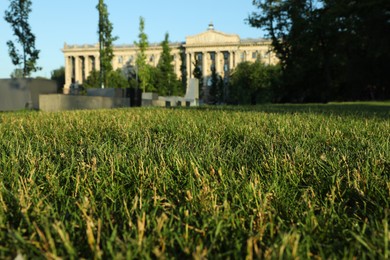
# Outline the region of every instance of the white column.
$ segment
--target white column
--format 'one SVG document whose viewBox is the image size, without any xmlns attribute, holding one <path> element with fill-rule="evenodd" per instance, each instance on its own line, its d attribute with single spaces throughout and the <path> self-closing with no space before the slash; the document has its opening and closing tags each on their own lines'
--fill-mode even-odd
<svg viewBox="0 0 390 260">
<path fill-rule="evenodd" d="M 180 52 L 176 54 L 175 64 L 176 68 L 175 67 L 175 72 L 178 78 L 179 79 L 180 79 L 182 75 L 181 68 L 183 60 L 182 59 L 182 53 Z"/>
<path fill-rule="evenodd" d="M 190 76 L 190 54 L 188 53 L 186 53 L 186 65 L 187 79 L 188 79 L 192 78 Z"/>
<path fill-rule="evenodd" d="M 79 56 L 75 56 L 74 59 L 75 57 L 75 83 L 81 84 L 82 83 L 81 72 L 80 60 Z"/>
<path fill-rule="evenodd" d="M 207 56 L 207 52 L 202 52 L 202 73 L 204 78 L 206 78 L 206 77 L 208 73 L 207 74 L 208 67 Z"/>
<path fill-rule="evenodd" d="M 187 73 L 188 79 L 194 78 L 193 77 L 193 73 L 192 75 L 193 69 L 193 62 L 192 64 L 193 56 L 193 52 L 192 54 L 191 52 L 187 54 Z"/>
<path fill-rule="evenodd" d="M 71 56 L 65 56 L 65 85 L 63 86 L 64 92 L 65 94 L 69 93 L 69 89 L 71 84 L 71 78 L 72 68 L 71 70 L 72 64 L 70 60 L 71 60 Z"/>
<path fill-rule="evenodd" d="M 221 53 L 218 51 L 216 51 L 215 56 L 215 67 L 216 71 L 219 75 L 223 75 L 222 74 L 220 63 L 220 59 Z"/>
<path fill-rule="evenodd" d="M 71 78 L 72 74 L 71 76 L 72 70 L 72 63 L 71 61 L 72 57 L 70 56 L 66 56 L 65 59 L 65 86 L 69 87 L 71 83 Z"/>
<path fill-rule="evenodd" d="M 85 71 L 85 79 L 87 79 L 90 74 L 90 58 L 87 54 L 85 57 L 84 55 Z"/>
</svg>

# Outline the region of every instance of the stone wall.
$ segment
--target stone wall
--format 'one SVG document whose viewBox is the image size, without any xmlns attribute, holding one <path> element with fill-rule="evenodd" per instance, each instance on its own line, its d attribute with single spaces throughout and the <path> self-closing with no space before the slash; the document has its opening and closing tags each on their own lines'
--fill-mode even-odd
<svg viewBox="0 0 390 260">
<path fill-rule="evenodd" d="M 0 79 L 0 111 L 14 111 L 26 109 L 34 109 L 38 110 L 40 108 L 39 101 L 39 94 L 52 94 L 58 92 L 58 87 L 56 82 L 51 80 L 39 79 Z"/>
<path fill-rule="evenodd" d="M 39 98 L 40 106 L 40 110 L 48 112 L 54 112 L 68 110 L 73 110 L 96 109 L 107 109 L 125 107 L 130 107 L 130 99 L 128 98 L 107 97 L 99 96 L 81 96 L 73 95 L 53 94 L 50 95 L 40 95 Z"/>
<path fill-rule="evenodd" d="M 112 97 L 126 97 L 126 89 L 116 88 L 89 88 L 91 89 L 87 89 L 87 96 L 95 96 Z"/>
</svg>

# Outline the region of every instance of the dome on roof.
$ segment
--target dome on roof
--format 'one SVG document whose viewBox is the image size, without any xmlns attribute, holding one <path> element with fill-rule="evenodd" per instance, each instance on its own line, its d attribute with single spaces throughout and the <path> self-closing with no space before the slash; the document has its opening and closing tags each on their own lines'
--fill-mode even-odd
<svg viewBox="0 0 390 260">
<path fill-rule="evenodd" d="M 212 22 L 210 22 L 208 26 L 208 30 L 214 30 L 214 26 Z"/>
</svg>

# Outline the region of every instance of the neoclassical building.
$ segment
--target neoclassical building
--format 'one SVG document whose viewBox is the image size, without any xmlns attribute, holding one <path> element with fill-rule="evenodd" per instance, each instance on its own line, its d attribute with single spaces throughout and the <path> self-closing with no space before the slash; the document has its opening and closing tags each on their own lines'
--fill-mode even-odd
<svg viewBox="0 0 390 260">
<path fill-rule="evenodd" d="M 210 24 L 207 31 L 193 36 L 187 36 L 185 42 L 179 43 L 170 43 L 171 53 L 174 58 L 174 66 L 175 72 L 180 78 L 184 67 L 188 79 L 193 78 L 192 74 L 197 59 L 200 68 L 204 77 L 205 83 L 211 74 L 212 67 L 215 67 L 217 73 L 226 79 L 229 74 L 240 62 L 260 60 L 267 64 L 274 64 L 279 61 L 271 50 L 271 41 L 263 39 L 241 39 L 237 34 L 228 34 L 214 30 L 214 25 Z M 62 50 L 65 58 L 65 81 L 64 92 L 67 93 L 72 83 L 82 84 L 93 69 L 99 70 L 100 66 L 99 61 L 99 45 L 69 45 L 65 43 Z M 137 46 L 133 45 L 122 45 L 114 47 L 114 58 L 112 62 L 114 70 L 119 68 L 123 69 L 129 66 L 134 66 L 136 57 L 139 50 Z M 149 64 L 156 66 L 162 51 L 162 47 L 159 43 L 150 45 L 146 53 Z"/>
</svg>

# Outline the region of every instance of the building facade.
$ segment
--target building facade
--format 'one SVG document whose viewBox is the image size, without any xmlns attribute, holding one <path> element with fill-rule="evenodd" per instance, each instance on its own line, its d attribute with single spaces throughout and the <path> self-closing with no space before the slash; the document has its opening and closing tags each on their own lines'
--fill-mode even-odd
<svg viewBox="0 0 390 260">
<path fill-rule="evenodd" d="M 197 60 L 206 84 L 211 74 L 213 66 L 217 73 L 224 78 L 227 78 L 232 70 L 240 63 L 246 61 L 254 62 L 258 59 L 267 64 L 275 64 L 279 61 L 271 50 L 271 41 L 262 39 L 241 39 L 237 34 L 228 34 L 214 30 L 214 25 L 210 24 L 207 31 L 193 36 L 188 36 L 184 43 L 170 43 L 171 53 L 174 58 L 173 62 L 176 75 L 181 78 L 184 70 L 187 80 L 194 78 L 193 73 Z M 65 60 L 65 80 L 64 93 L 68 93 L 72 83 L 81 84 L 87 79 L 92 70 L 100 70 L 99 57 L 99 45 L 70 45 L 64 44 L 63 52 Z M 112 64 L 114 70 L 134 66 L 139 48 L 134 45 L 124 45 L 120 46 L 114 46 L 114 57 Z M 162 50 L 161 44 L 150 44 L 146 52 L 148 63 L 153 66 L 157 66 Z"/>
</svg>

